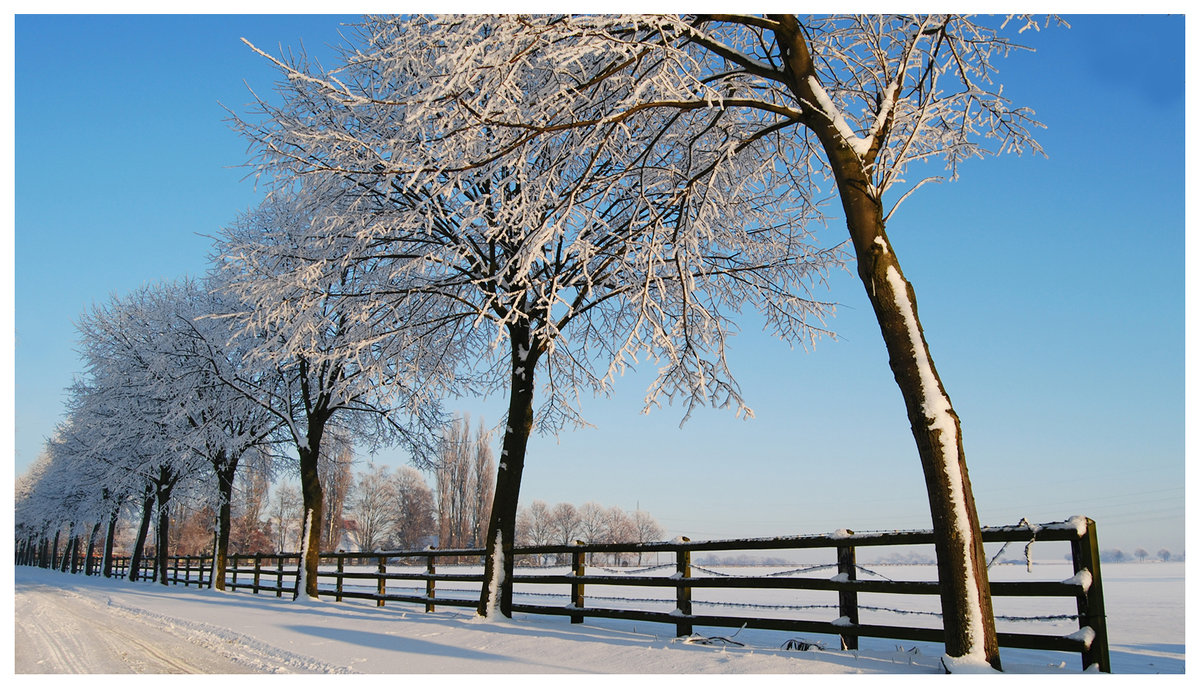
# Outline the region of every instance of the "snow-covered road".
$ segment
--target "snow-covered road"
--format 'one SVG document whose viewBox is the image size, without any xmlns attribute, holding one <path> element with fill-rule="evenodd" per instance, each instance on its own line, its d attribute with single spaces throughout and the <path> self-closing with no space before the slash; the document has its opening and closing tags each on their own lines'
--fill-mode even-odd
<svg viewBox="0 0 1200 689">
<path fill-rule="evenodd" d="M 674 637 L 674 625 L 600 619 L 573 625 L 564 617 L 521 615 L 514 621 L 481 620 L 469 609 L 439 608 L 436 613 L 424 613 L 420 606 L 391 605 L 380 608 L 369 602 L 299 601 L 276 597 L 72 575 L 29 567 L 14 567 L 15 673 L 239 673 L 538 674 L 542 673 L 744 675 L 941 673 L 939 644 L 864 639 L 861 651 L 838 651 L 836 638 L 805 635 L 808 641 L 824 642 L 824 649 L 788 650 L 784 642 L 796 635 L 758 630 L 703 629 L 699 632 L 735 638 L 737 643 L 702 644 Z M 1138 563 L 1106 567 L 1105 587 L 1115 673 L 1184 673 L 1183 563 Z M 1078 674 L 1078 656 L 1004 648 L 1002 654 L 1006 671 L 1020 673 Z M 1011 578 L 1020 572 L 997 572 Z"/>
<path fill-rule="evenodd" d="M 130 611 L 59 587 L 17 581 L 14 600 L 15 673 L 212 673 L 231 674 L 297 671 L 305 668 L 296 668 L 290 660 L 196 629 L 186 630 L 169 621 L 141 616 Z"/>
</svg>

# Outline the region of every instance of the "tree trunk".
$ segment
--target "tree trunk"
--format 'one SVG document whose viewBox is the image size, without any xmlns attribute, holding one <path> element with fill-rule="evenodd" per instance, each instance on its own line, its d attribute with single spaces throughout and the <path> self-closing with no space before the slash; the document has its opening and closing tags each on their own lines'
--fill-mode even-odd
<svg viewBox="0 0 1200 689">
<path fill-rule="evenodd" d="M 88 539 L 84 570 L 85 575 L 90 576 L 92 575 L 95 562 L 94 552 L 95 540 L 99 532 L 101 526 L 101 522 L 96 522 L 93 526 Z"/>
<path fill-rule="evenodd" d="M 120 510 L 119 508 L 114 508 L 108 524 L 105 541 L 102 565 L 102 573 L 105 578 L 111 578 L 112 574 L 113 556 L 113 543 Z"/>
<path fill-rule="evenodd" d="M 317 597 L 317 575 L 320 552 L 323 499 L 323 492 L 317 468 L 320 444 L 323 428 L 322 422 L 310 418 L 307 438 L 308 446 L 299 448 L 301 486 L 306 523 L 300 544 L 303 587 L 303 591 L 298 587 L 295 596 Z"/>
<path fill-rule="evenodd" d="M 811 83 L 815 76 L 812 60 L 795 16 L 781 15 L 783 29 L 777 33 L 791 81 L 790 88 L 805 111 L 805 123 L 821 143 L 834 174 L 856 256 L 858 272 L 876 316 L 889 356 L 889 363 L 904 400 L 924 474 L 935 539 L 947 656 L 984 660 L 999 670 L 1001 666 L 981 535 L 963 450 L 959 419 L 937 373 L 919 321 L 914 288 L 907 282 L 885 232 L 882 210 L 867 170 L 875 152 L 867 152 L 866 160 L 848 146 L 827 115 L 811 107 L 820 102 Z"/>
<path fill-rule="evenodd" d="M 533 424 L 532 404 L 534 388 L 534 373 L 539 352 L 531 351 L 529 326 L 509 326 L 512 351 L 512 373 L 507 423 L 497 475 L 485 546 L 484 577 L 478 609 L 479 616 L 491 616 L 498 602 L 501 615 L 512 618 L 512 603 L 513 549 L 520 487 L 527 445 Z"/>
<path fill-rule="evenodd" d="M 67 541 L 67 545 L 62 558 L 59 570 L 65 573 L 69 571 L 74 572 L 75 555 L 77 547 L 77 537 L 74 533 L 74 524 L 72 523 L 69 530 L 69 537 Z"/>
<path fill-rule="evenodd" d="M 159 468 L 159 479 L 155 486 L 156 491 L 157 511 L 158 515 L 156 531 L 156 565 L 155 569 L 159 581 L 164 586 L 168 584 L 167 578 L 168 564 L 170 515 L 169 514 L 169 499 L 178 478 L 169 468 L 164 466 Z"/>
<path fill-rule="evenodd" d="M 231 528 L 231 505 L 233 484 L 237 463 L 237 459 L 223 460 L 214 462 L 218 481 L 219 498 L 219 505 L 216 517 L 217 525 L 213 556 L 214 558 L 211 587 L 221 591 L 225 590 L 227 558 Z M 220 456 L 224 458 L 224 451 Z"/>
<path fill-rule="evenodd" d="M 154 502 L 154 494 L 148 491 L 144 499 L 142 517 L 130 562 L 128 577 L 130 581 L 137 581 L 150 524 Z"/>
<path fill-rule="evenodd" d="M 167 508 L 169 493 L 168 489 L 166 497 L 160 492 L 157 509 L 158 517 L 156 531 L 156 569 L 158 580 L 165 587 L 168 583 L 168 568 L 169 512 Z"/>
</svg>

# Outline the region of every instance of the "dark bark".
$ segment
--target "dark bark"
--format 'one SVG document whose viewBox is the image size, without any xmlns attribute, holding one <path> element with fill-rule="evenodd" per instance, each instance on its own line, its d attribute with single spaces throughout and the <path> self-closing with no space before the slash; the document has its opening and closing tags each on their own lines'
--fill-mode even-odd
<svg viewBox="0 0 1200 689">
<path fill-rule="evenodd" d="M 156 550 L 155 567 L 157 580 L 163 585 L 167 585 L 169 538 L 169 515 L 166 501 L 160 501 L 157 509 L 156 542 Z"/>
<path fill-rule="evenodd" d="M 231 503 L 234 478 L 237 466 L 237 458 L 227 458 L 223 450 L 214 462 L 218 481 L 219 503 L 216 518 L 216 536 L 214 546 L 214 563 L 211 586 L 218 590 L 225 590 L 227 558 L 231 528 Z"/>
<path fill-rule="evenodd" d="M 983 546 L 961 440 L 961 426 L 935 368 L 917 313 L 916 293 L 904 277 L 898 259 L 886 236 L 881 203 L 872 190 L 865 163 L 874 159 L 875 151 L 862 159 L 841 138 L 828 118 L 810 107 L 818 101 L 807 79 L 813 74 L 812 61 L 797 21 L 790 14 L 779 17 L 785 28 L 777 33 L 792 91 L 806 112 L 805 125 L 816 134 L 826 153 L 835 178 L 857 260 L 858 273 L 874 310 L 889 356 L 889 363 L 905 404 L 923 470 L 935 536 L 947 654 L 959 658 L 981 648 L 989 664 L 1001 668 Z M 984 639 L 976 639 L 975 612 L 983 616 L 978 622 Z M 941 415 L 931 410 L 945 406 Z"/>
<path fill-rule="evenodd" d="M 512 372 L 506 432 L 504 438 L 487 534 L 484 577 L 478 609 L 478 615 L 485 616 L 498 604 L 501 615 L 511 618 L 512 600 L 513 552 L 520 487 L 528 441 L 533 425 L 533 409 L 534 373 L 540 352 L 531 347 L 530 328 L 526 325 L 509 327 L 511 347 Z M 503 566 L 500 574 L 498 591 L 493 583 L 497 580 L 497 565 L 501 561 Z"/>
<path fill-rule="evenodd" d="M 110 517 L 107 528 L 103 555 L 102 568 L 102 575 L 107 578 L 112 578 L 113 554 L 113 542 L 115 537 L 115 533 L 120 511 L 119 507 L 114 509 Z"/>
<path fill-rule="evenodd" d="M 68 540 L 66 549 L 64 552 L 59 571 L 75 573 L 75 566 L 78 536 L 73 534 L 74 528 L 74 524 L 72 524 L 69 532 L 72 534 Z"/>
<path fill-rule="evenodd" d="M 318 460 L 324 425 L 324 419 L 310 417 L 307 436 L 307 447 L 298 448 L 305 523 L 303 528 L 304 538 L 301 543 L 304 569 L 304 593 L 313 598 L 317 597 L 317 575 L 320 551 L 323 502 L 323 492 L 318 471 Z M 301 594 L 297 589 L 296 598 Z"/>
<path fill-rule="evenodd" d="M 96 522 L 93 526 L 88 539 L 87 544 L 84 572 L 88 576 L 92 575 L 95 562 L 94 552 L 95 544 L 95 540 L 99 532 L 101 526 L 101 522 Z"/>
<path fill-rule="evenodd" d="M 130 562 L 128 577 L 130 581 L 137 581 L 149 529 L 154 501 L 154 494 L 151 490 L 146 492 L 143 504 L 142 517 Z"/>
<path fill-rule="evenodd" d="M 168 585 L 169 525 L 169 499 L 179 477 L 169 468 L 164 466 L 159 468 L 159 475 L 155 487 L 158 517 L 156 531 L 156 574 L 158 581 L 164 585 Z"/>
</svg>

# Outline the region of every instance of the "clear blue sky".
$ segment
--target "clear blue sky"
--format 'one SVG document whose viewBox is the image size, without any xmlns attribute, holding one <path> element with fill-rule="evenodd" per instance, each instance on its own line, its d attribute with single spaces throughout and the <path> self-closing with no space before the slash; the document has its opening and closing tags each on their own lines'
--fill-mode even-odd
<svg viewBox="0 0 1200 689">
<path fill-rule="evenodd" d="M 1098 520 L 1102 547 L 1184 550 L 1184 236 L 1184 23 L 1182 17 L 1069 17 L 1072 25 L 1022 37 L 1039 51 L 1001 62 L 1006 95 L 1035 109 L 1048 128 L 1039 137 L 1050 156 L 970 161 L 958 183 L 924 187 L 893 219 L 888 231 L 918 297 L 919 308 L 936 363 L 963 423 L 964 442 L 981 518 L 987 524 L 1058 520 L 1080 513 Z M 222 103 L 238 111 L 249 101 L 246 85 L 268 93 L 274 72 L 238 40 L 244 36 L 267 50 L 303 42 L 315 56 L 338 37 L 333 16 L 20 16 L 15 21 L 15 474 L 23 473 L 63 415 L 64 390 L 79 370 L 73 324 L 82 311 L 144 282 L 203 272 L 212 234 L 259 198 L 245 172 L 246 144 L 226 126 Z M 703 411 L 680 430 L 680 408 L 638 416 L 646 376 L 621 379 L 613 398 L 585 402 L 584 412 L 597 428 L 532 441 L 522 498 L 647 508 L 673 534 L 700 538 L 928 527 L 928 510 L 916 451 L 873 316 L 855 277 L 835 278 L 831 298 L 843 304 L 832 325 L 842 338 L 803 353 L 761 336 L 749 317 L 731 358 L 757 419 L 737 421 L 728 410 Z M 497 422 L 501 403 L 462 401 L 462 410 Z M 400 465 L 405 457 L 384 451 L 374 461 Z M 827 231 L 843 235 L 840 219 Z"/>
</svg>

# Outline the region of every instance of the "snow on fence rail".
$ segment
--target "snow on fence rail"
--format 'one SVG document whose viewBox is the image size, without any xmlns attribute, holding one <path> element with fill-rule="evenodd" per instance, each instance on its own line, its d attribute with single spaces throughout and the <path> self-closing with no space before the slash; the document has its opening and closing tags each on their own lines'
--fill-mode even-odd
<svg viewBox="0 0 1200 689">
<path fill-rule="evenodd" d="M 857 565 L 857 549 L 874 546 L 932 545 L 931 531 L 859 533 L 840 531 L 833 534 L 760 539 L 693 541 L 682 538 L 670 542 L 516 547 L 514 555 L 527 561 L 552 558 L 565 564 L 555 567 L 520 567 L 514 575 L 514 612 L 568 616 L 574 624 L 589 618 L 611 618 L 673 624 L 678 636 L 690 636 L 695 627 L 749 628 L 839 636 L 844 649 L 857 649 L 860 637 L 936 642 L 944 641 L 942 628 L 861 622 L 859 613 L 881 611 L 907 615 L 941 617 L 939 612 L 859 605 L 859 594 L 924 597 L 937 603 L 941 588 L 936 581 L 895 581 L 882 577 L 860 580 L 859 573 L 876 573 Z M 991 581 L 992 597 L 1075 599 L 1075 613 L 1006 619 L 1041 620 L 1078 619 L 1078 630 L 1064 635 L 998 631 L 1001 647 L 1080 653 L 1084 670 L 1094 665 L 1104 672 L 1110 672 L 1108 641 L 1095 522 L 1077 516 L 1065 522 L 985 528 L 982 535 L 985 543 L 1068 542 L 1075 575 L 1064 581 Z M 475 607 L 482 578 L 482 549 L 433 550 L 323 553 L 318 594 L 336 598 L 419 604 L 429 613 L 439 606 Z M 752 576 L 722 572 L 691 564 L 693 554 L 816 549 L 835 549 L 836 563 Z M 295 591 L 299 553 L 230 555 L 226 589 L 281 595 Z M 696 592 L 707 591 L 815 591 L 836 593 L 836 604 L 781 605 L 777 602 L 736 602 L 698 598 Z M 204 586 L 211 574 L 211 556 L 174 556 L 168 582 Z M 670 555 L 670 564 L 621 570 L 587 564 L 589 556 L 606 553 Z M 758 611 L 759 615 L 696 614 L 697 607 Z M 837 609 L 836 619 L 800 619 L 800 612 Z M 114 559 L 114 576 L 128 575 L 129 558 Z M 666 589 L 668 597 L 648 597 L 640 592 Z M 624 595 L 595 595 L 596 588 L 613 592 L 637 592 Z M 808 576 L 823 569 L 837 571 L 832 577 Z"/>
</svg>

